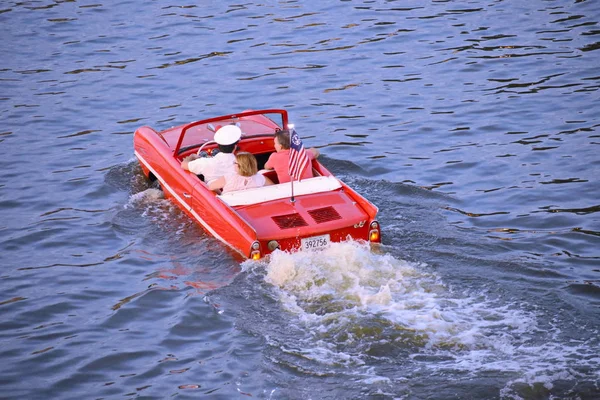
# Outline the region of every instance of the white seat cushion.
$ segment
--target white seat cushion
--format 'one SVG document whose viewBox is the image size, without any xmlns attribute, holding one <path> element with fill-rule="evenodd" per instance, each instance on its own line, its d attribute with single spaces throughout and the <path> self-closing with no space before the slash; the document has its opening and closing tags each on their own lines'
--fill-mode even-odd
<svg viewBox="0 0 600 400">
<path fill-rule="evenodd" d="M 230 192 L 217 196 L 226 203 L 231 206 L 251 205 L 273 200 L 291 197 L 291 182 L 286 183 L 266 186 Z M 307 179 L 300 181 L 295 181 L 293 185 L 294 192 L 294 196 L 331 191 L 338 189 L 342 186 L 338 179 L 332 176 L 321 176 Z"/>
</svg>

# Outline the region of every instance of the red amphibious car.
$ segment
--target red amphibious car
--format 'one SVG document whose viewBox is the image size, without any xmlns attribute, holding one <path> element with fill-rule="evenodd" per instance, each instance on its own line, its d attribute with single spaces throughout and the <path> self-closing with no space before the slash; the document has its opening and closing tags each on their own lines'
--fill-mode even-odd
<svg viewBox="0 0 600 400">
<path fill-rule="evenodd" d="M 279 184 L 274 170 L 264 174 L 273 181 L 274 185 L 225 193 L 220 195 L 210 190 L 195 174 L 181 168 L 181 162 L 184 157 L 202 150 L 211 154 L 218 146 L 213 140 L 215 126 L 233 124 L 239 126 L 243 133 L 238 145 L 240 151 L 246 151 L 255 155 L 260 170 L 274 150 L 274 132 L 288 127 L 288 113 L 281 108 L 249 111 L 206 119 L 158 132 L 147 126 L 140 127 L 134 134 L 134 149 L 145 175 L 151 180 L 158 180 L 166 197 L 174 202 L 187 214 L 201 224 L 206 231 L 245 257 L 257 260 L 277 249 L 285 251 L 307 250 L 325 247 L 331 242 L 338 242 L 350 239 L 372 242 L 381 242 L 380 225 L 376 219 L 378 208 L 334 176 L 316 159 L 312 161 L 313 178 L 293 182 L 293 202 L 290 182 Z"/>
</svg>

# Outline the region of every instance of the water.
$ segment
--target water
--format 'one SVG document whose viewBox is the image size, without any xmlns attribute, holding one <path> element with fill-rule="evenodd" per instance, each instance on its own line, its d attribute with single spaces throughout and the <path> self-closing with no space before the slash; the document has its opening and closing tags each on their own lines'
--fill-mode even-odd
<svg viewBox="0 0 600 400">
<path fill-rule="evenodd" d="M 102 2 L 5 2 L 1 4 L 0 137 L 2 179 L 0 183 L 0 360 L 0 398 L 176 398 L 355 399 L 594 399 L 600 397 L 600 250 L 599 188 L 600 6 L 595 1 L 375 1 L 228 3 Z M 320 254 L 280 254 L 260 262 L 245 262 L 191 221 L 145 180 L 133 156 L 132 134 L 141 124 L 161 129 L 199 119 L 244 109 L 285 107 L 307 145 L 319 147 L 325 166 L 378 205 L 383 229 L 383 246 L 370 251 L 358 243 L 338 244 Z"/>
</svg>

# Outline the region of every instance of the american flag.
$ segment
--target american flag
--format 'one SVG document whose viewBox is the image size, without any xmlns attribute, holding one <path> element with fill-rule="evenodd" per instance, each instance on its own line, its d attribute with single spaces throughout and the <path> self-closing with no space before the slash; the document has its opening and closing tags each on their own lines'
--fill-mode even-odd
<svg viewBox="0 0 600 400">
<path fill-rule="evenodd" d="M 310 161 L 308 156 L 305 150 L 301 140 L 298 135 L 294 128 L 292 129 L 290 139 L 289 175 L 290 175 L 292 181 L 295 180 L 299 180 L 302 175 L 304 171 L 309 165 Z"/>
</svg>

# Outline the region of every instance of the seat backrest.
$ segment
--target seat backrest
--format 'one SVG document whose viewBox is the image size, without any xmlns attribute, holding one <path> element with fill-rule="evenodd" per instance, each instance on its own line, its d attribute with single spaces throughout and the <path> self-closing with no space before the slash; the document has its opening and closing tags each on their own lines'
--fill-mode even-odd
<svg viewBox="0 0 600 400">
<path fill-rule="evenodd" d="M 230 206 L 236 206 L 256 204 L 278 199 L 286 198 L 291 196 L 291 182 L 285 182 L 287 183 L 266 186 L 230 192 L 216 196 Z M 338 179 L 332 176 L 320 176 L 293 182 L 294 196 L 307 195 L 305 194 L 319 193 L 336 190 L 342 187 Z"/>
</svg>

